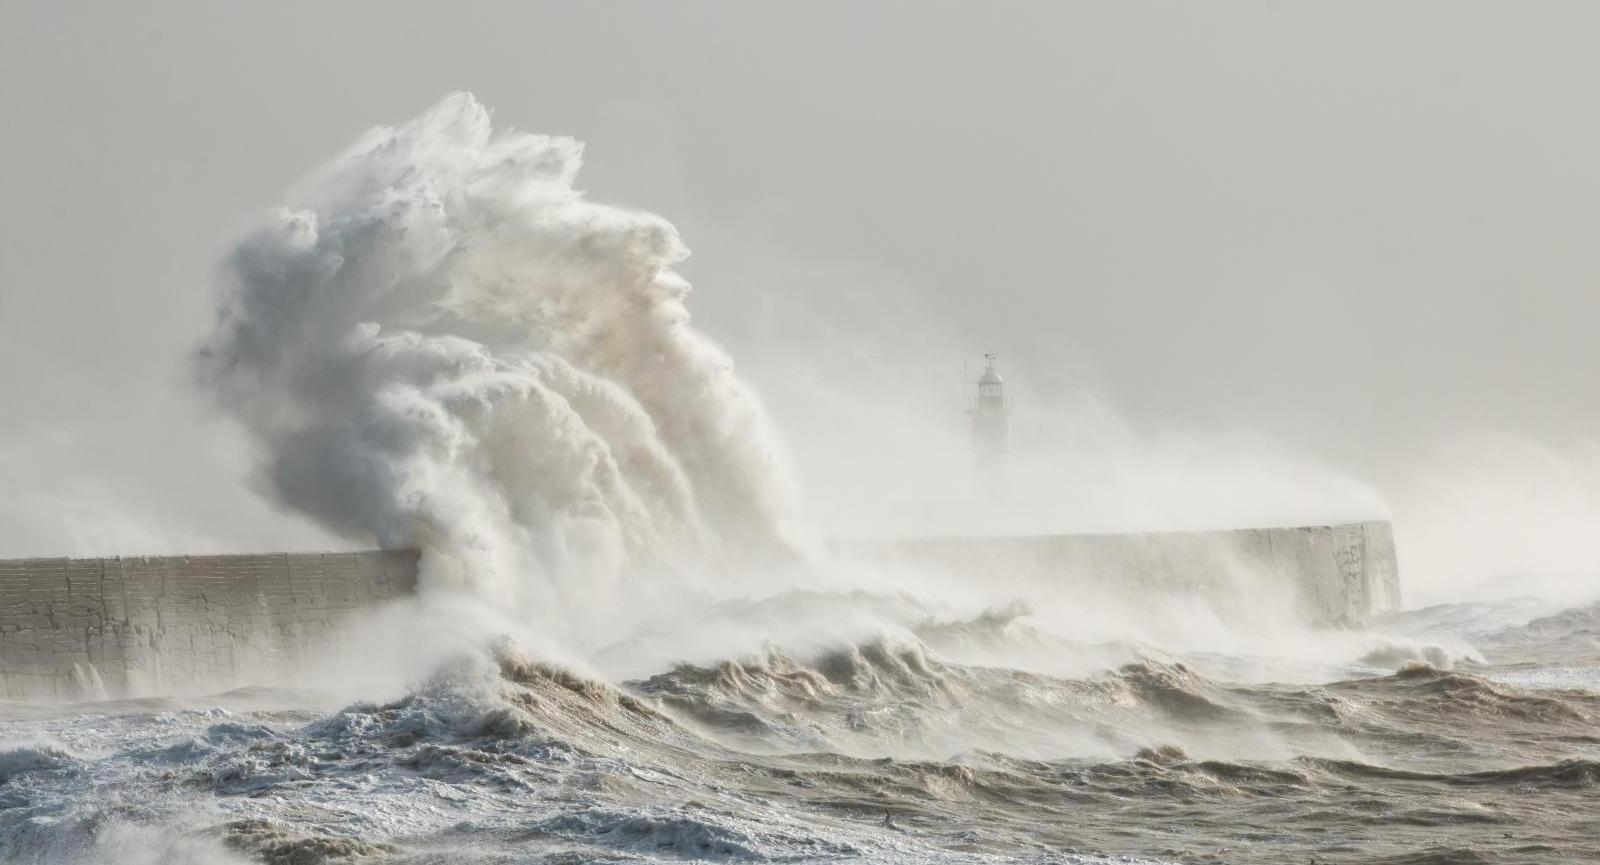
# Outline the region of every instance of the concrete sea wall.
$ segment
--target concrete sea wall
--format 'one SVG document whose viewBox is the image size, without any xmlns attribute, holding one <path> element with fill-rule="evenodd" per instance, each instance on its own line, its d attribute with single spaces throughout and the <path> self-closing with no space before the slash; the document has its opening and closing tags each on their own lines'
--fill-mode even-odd
<svg viewBox="0 0 1600 865">
<path fill-rule="evenodd" d="M 0 560 L 0 698 L 86 698 L 175 693 L 247 683 L 252 672 L 265 665 L 294 662 L 315 652 L 347 616 L 385 600 L 415 592 L 418 555 L 413 550 L 351 553 L 147 557 L 141 558 Z"/>
<path fill-rule="evenodd" d="M 349 616 L 416 590 L 418 554 L 414 550 L 352 553 L 0 560 L 0 699 L 117 697 L 190 692 L 252 683 L 264 668 L 313 658 Z M 1234 598 L 1263 590 L 1283 590 L 1308 621 L 1351 624 L 1400 604 L 1393 536 L 1387 523 L 1369 522 L 1347 525 L 1192 533 L 924 539 L 850 545 L 851 550 L 896 566 L 943 571 L 959 579 L 981 580 L 1004 574 L 1079 585 L 1089 590 L 1139 597 L 1154 593 Z"/>
<path fill-rule="evenodd" d="M 1080 587 L 1087 592 L 1134 598 L 1156 594 L 1193 596 L 1231 603 L 1272 591 L 1292 604 L 1301 619 L 1317 624 L 1344 625 L 1360 623 L 1373 613 L 1399 608 L 1400 586 L 1392 528 L 1388 522 L 1371 521 L 1340 525 L 1165 533 L 907 539 L 851 545 L 870 557 L 907 568 L 939 571 L 963 579 L 981 580 L 1000 574 Z"/>
</svg>

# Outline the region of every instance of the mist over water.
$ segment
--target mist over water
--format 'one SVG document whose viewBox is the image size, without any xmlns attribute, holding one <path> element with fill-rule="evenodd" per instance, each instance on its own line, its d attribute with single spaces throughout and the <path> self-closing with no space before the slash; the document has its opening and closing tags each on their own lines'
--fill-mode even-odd
<svg viewBox="0 0 1600 865">
<path fill-rule="evenodd" d="M 1530 559 L 1493 537 L 1455 547 L 1531 456 L 1503 441 L 1504 471 L 1466 478 L 1441 450 L 1436 485 L 1394 506 L 1371 485 L 1260 436 L 1226 432 L 1149 436 L 1099 401 L 1039 405 L 1016 430 L 1016 454 L 1000 478 L 948 460 L 967 448 L 942 390 L 892 392 L 903 365 L 824 361 L 774 376 L 774 414 L 691 319 L 683 240 L 663 218 L 591 201 L 577 189 L 581 144 L 500 126 L 470 94 L 452 94 L 404 125 L 375 128 L 307 178 L 226 256 L 219 317 L 191 361 L 194 382 L 248 437 L 258 486 L 274 503 L 355 544 L 420 549 L 420 596 L 357 619 L 316 667 L 212 696 L 157 695 L 70 708 L 6 705 L 0 715 L 0 857 L 9 861 L 364 862 L 792 861 L 993 862 L 1567 861 L 1595 850 L 1583 818 L 1600 784 L 1600 616 L 1582 588 L 1591 558 L 1573 545 L 1598 485 L 1557 458 L 1531 460 L 1540 479 L 1504 505 L 1526 515 L 1562 512 Z M 1283 581 L 1239 563 L 1204 597 L 1130 597 L 1003 570 L 952 575 L 874 561 L 821 539 L 1181 529 L 1330 522 L 1397 515 L 1422 512 L 1426 597 L 1450 603 L 1391 613 L 1364 627 L 1324 628 L 1302 620 Z M 1467 603 L 1506 592 L 1451 583 L 1484 563 L 1532 568 L 1534 598 Z M 1402 574 L 1414 562 L 1402 531 Z"/>
</svg>

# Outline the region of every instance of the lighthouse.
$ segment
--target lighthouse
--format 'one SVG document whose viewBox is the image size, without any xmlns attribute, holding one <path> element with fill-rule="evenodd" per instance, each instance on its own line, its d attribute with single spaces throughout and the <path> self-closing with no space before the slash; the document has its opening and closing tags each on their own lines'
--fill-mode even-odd
<svg viewBox="0 0 1600 865">
<path fill-rule="evenodd" d="M 976 383 L 977 393 L 975 400 L 969 409 L 974 450 L 980 459 L 987 460 L 997 459 L 1010 452 L 1009 416 L 1010 405 L 1004 391 L 1004 381 L 996 367 L 996 357 L 992 354 L 985 354 L 986 366 Z"/>
</svg>

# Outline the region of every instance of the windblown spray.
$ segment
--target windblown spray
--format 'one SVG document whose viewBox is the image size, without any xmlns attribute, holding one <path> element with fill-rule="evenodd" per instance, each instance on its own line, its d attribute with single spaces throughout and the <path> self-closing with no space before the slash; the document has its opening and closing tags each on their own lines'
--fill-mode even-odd
<svg viewBox="0 0 1600 865">
<path fill-rule="evenodd" d="M 788 508 L 784 472 L 759 403 L 737 377 L 729 358 L 692 327 L 685 301 L 691 287 L 672 268 L 689 254 L 674 227 L 656 216 L 592 203 L 573 187 L 583 148 L 573 139 L 493 130 L 489 114 L 471 95 L 457 93 L 399 128 L 377 127 L 302 185 L 305 191 L 232 250 L 220 320 L 198 357 L 203 383 L 264 445 L 263 481 L 279 500 L 348 535 L 423 549 L 423 577 L 431 586 L 458 585 L 548 627 L 584 628 L 619 599 L 691 587 L 727 561 L 783 548 L 779 530 Z"/>
</svg>

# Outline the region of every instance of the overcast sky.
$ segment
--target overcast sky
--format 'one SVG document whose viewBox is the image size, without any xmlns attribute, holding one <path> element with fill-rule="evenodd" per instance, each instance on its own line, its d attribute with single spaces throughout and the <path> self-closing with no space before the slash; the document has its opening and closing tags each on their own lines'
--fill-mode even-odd
<svg viewBox="0 0 1600 865">
<path fill-rule="evenodd" d="M 183 357 L 209 323 L 217 258 L 296 179 L 373 124 L 402 122 L 451 90 L 472 90 L 502 125 L 575 136 L 589 145 L 581 185 L 596 198 L 663 213 L 689 242 L 696 320 L 770 390 L 779 419 L 804 413 L 782 397 L 795 364 L 910 389 L 947 387 L 963 356 L 996 350 L 1036 405 L 1095 397 L 1139 435 L 1250 433 L 1392 495 L 1456 442 L 1489 436 L 1535 448 L 1555 476 L 1594 471 L 1600 216 L 1600 6 L 1590 3 L 918 3 L 0 3 L 0 391 L 0 478 L 11 486 L 9 546 L 21 550 L 16 513 L 66 490 L 58 462 L 131 465 L 116 489 L 208 489 L 219 479 L 184 469 L 189 437 L 173 423 Z M 1575 527 L 1600 510 L 1600 494 L 1583 484 L 1566 492 Z"/>
</svg>

